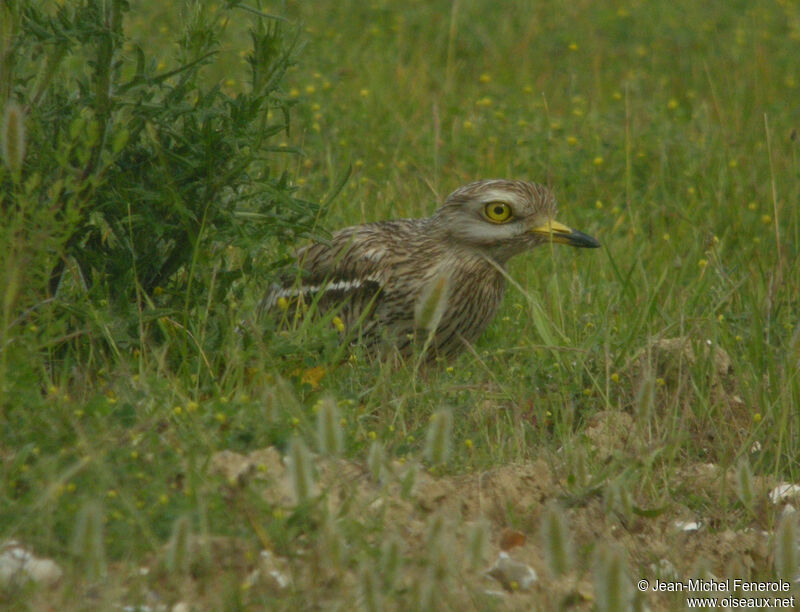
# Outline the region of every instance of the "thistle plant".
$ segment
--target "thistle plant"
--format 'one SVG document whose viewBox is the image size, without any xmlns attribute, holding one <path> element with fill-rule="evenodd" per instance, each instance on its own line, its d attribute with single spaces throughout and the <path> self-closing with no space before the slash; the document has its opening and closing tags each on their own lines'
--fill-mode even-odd
<svg viewBox="0 0 800 612">
<path fill-rule="evenodd" d="M 139 345 L 144 341 L 164 339 L 163 315 L 167 311 L 184 340 L 176 345 L 181 357 L 198 348 L 196 338 L 219 339 L 220 333 L 205 334 L 204 329 L 231 326 L 224 305 L 241 297 L 244 277 L 265 277 L 283 261 L 288 245 L 312 232 L 320 206 L 297 197 L 289 175 L 276 170 L 280 159 L 293 151 L 272 141 L 288 132 L 292 101 L 282 93 L 281 83 L 298 50 L 298 29 L 230 0 L 219 11 L 202 2 L 189 2 L 172 66 L 157 62 L 128 32 L 125 20 L 131 4 L 124 0 L 88 0 L 78 3 L 64 2 L 53 9 L 40 2 L 8 2 L 0 6 L 0 107 L 2 111 L 0 205 L 6 226 L 17 231 L 0 233 L 0 262 L 26 261 L 26 283 L 6 306 L 5 321 L 46 315 L 69 329 L 91 324 L 95 309 L 107 303 L 120 323 L 107 326 L 100 346 Z M 236 95 L 207 78 L 222 49 L 219 38 L 227 22 L 233 18 L 250 22 L 250 46 Z M 87 71 L 62 70 L 65 58 L 87 65 Z M 86 339 L 88 334 L 73 334 L 72 344 Z M 13 278 L 0 278 L 5 287 Z"/>
</svg>

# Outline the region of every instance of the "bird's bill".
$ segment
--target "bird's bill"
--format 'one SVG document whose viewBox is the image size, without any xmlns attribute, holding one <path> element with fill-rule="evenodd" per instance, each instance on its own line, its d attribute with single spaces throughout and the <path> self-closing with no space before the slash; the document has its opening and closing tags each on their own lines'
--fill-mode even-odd
<svg viewBox="0 0 800 612">
<path fill-rule="evenodd" d="M 551 242 L 565 244 L 575 247 L 592 248 L 596 248 L 600 247 L 600 243 L 594 238 L 582 232 L 570 228 L 559 222 L 553 220 L 545 224 L 534 228 L 530 230 L 531 233 L 544 236 Z"/>
</svg>

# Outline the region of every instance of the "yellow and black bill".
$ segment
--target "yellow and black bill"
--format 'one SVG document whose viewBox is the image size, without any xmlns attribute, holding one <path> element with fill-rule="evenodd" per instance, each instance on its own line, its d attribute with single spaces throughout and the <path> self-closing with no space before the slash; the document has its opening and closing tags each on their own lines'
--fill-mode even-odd
<svg viewBox="0 0 800 612">
<path fill-rule="evenodd" d="M 531 233 L 544 236 L 548 240 L 555 243 L 567 244 L 574 247 L 589 248 L 597 248 L 601 246 L 599 242 L 594 238 L 582 232 L 573 229 L 559 222 L 553 220 L 545 224 L 531 229 Z"/>
</svg>

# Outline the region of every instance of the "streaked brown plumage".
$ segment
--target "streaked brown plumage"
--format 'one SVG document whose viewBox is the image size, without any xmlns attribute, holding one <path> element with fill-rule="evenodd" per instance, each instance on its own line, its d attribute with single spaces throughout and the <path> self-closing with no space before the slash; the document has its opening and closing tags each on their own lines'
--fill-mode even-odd
<svg viewBox="0 0 800 612">
<path fill-rule="evenodd" d="M 431 217 L 378 222 L 345 228 L 335 233 L 328 244 L 316 243 L 298 251 L 298 264 L 303 273 L 300 282 L 272 286 L 264 301 L 266 309 L 286 308 L 301 296 L 306 303 L 315 300 L 321 312 L 335 307 L 346 328 L 356 333 L 361 342 L 374 351 L 386 346 L 395 346 L 401 354 L 408 355 L 416 339 L 430 337 L 430 355 L 452 356 L 476 340 L 492 319 L 502 299 L 506 282 L 502 270 L 509 258 L 549 241 L 580 247 L 599 247 L 598 241 L 555 221 L 556 201 L 551 191 L 535 183 L 497 179 L 473 182 L 454 191 Z"/>
</svg>

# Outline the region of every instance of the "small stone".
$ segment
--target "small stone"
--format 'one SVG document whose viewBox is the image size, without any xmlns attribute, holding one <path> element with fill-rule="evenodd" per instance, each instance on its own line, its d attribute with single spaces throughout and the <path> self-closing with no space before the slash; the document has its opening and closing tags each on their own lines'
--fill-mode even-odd
<svg viewBox="0 0 800 612">
<path fill-rule="evenodd" d="M 259 584 L 265 586 L 269 589 L 275 591 L 279 591 L 287 588 L 290 584 L 290 579 L 282 566 L 281 560 L 270 551 L 266 550 L 262 550 L 259 556 L 259 562 L 257 567 L 250 573 L 245 581 L 245 587 L 250 588 Z"/>
<path fill-rule="evenodd" d="M 536 572 L 528 565 L 514 560 L 504 551 L 499 553 L 496 563 L 486 572 L 488 576 L 498 581 L 507 591 L 527 591 L 538 579 Z"/>
<path fill-rule="evenodd" d="M 698 531 L 702 527 L 702 523 L 697 521 L 689 521 L 677 520 L 673 523 L 678 530 L 686 532 Z"/>
<path fill-rule="evenodd" d="M 45 586 L 51 586 L 58 582 L 63 574 L 61 568 L 53 561 L 49 559 L 40 559 L 35 556 L 16 541 L 11 540 L 0 545 L 0 586 L 19 585 L 29 580 Z"/>
<path fill-rule="evenodd" d="M 792 500 L 800 497 L 800 485 L 787 483 L 781 483 L 773 489 L 769 494 L 769 498 L 772 503 L 775 504 Z"/>
</svg>

